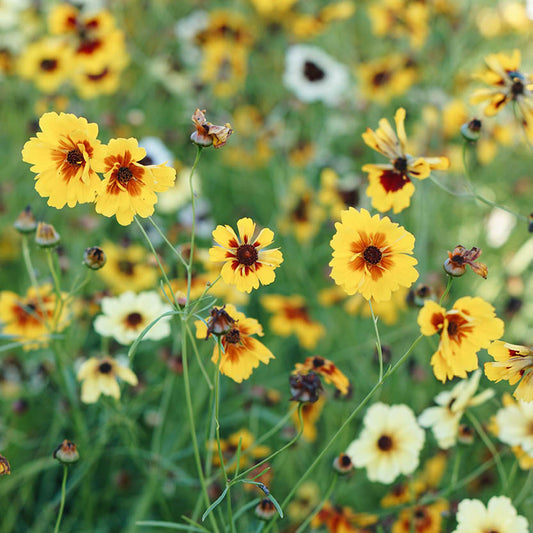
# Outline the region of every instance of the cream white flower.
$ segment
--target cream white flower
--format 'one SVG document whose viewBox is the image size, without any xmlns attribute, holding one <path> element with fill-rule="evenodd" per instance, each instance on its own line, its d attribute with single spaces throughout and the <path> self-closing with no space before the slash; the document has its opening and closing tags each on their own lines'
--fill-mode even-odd
<svg viewBox="0 0 533 533">
<path fill-rule="evenodd" d="M 171 311 L 171 307 L 163 302 L 158 293 L 154 291 L 148 291 L 136 294 L 130 290 L 116 297 L 106 297 L 102 299 L 102 308 L 103 314 L 96 317 L 94 325 L 96 332 L 103 336 L 112 337 L 121 344 L 127 345 L 135 341 L 141 332 L 153 321 L 164 313 Z M 145 335 L 144 339 L 158 340 L 170 335 L 170 317 L 164 317 L 155 324 Z"/>
<path fill-rule="evenodd" d="M 322 50 L 316 47 L 307 45 L 293 45 L 288 50 L 286 57 L 285 69 L 283 81 L 286 87 L 295 93 L 298 99 L 304 102 L 321 101 L 328 105 L 337 105 L 347 88 L 349 80 L 348 71 L 346 67 L 335 60 Z"/>
<path fill-rule="evenodd" d="M 504 496 L 494 496 L 489 501 L 486 508 L 481 501 L 472 499 L 465 499 L 459 503 L 457 517 L 458 524 L 453 533 L 529 533 L 528 524 L 526 518 L 519 516 L 510 499 Z"/>
<path fill-rule="evenodd" d="M 460 420 L 467 408 L 479 405 L 491 398 L 494 394 L 493 389 L 488 389 L 474 397 L 482 373 L 479 369 L 471 375 L 470 379 L 464 379 L 459 382 L 449 391 L 444 391 L 438 394 L 435 398 L 435 402 L 438 406 L 428 408 L 423 411 L 417 420 L 422 427 L 431 428 L 440 448 L 446 449 L 451 447 L 456 444 Z"/>
<path fill-rule="evenodd" d="M 498 429 L 498 438 L 503 442 L 512 446 L 520 446 L 526 454 L 533 456 L 533 402 L 529 402 L 517 401 L 500 409 L 496 415 L 496 425 Z"/>
<path fill-rule="evenodd" d="M 419 464 L 419 455 L 424 443 L 425 436 L 424 432 L 417 423 L 413 411 L 406 405 L 401 404 L 389 406 L 379 402 L 368 409 L 363 422 L 363 430 L 359 438 L 351 443 L 346 452 L 356 467 L 366 467 L 368 478 L 372 481 L 378 481 L 384 483 L 392 483 L 401 474 L 411 474 Z"/>
</svg>

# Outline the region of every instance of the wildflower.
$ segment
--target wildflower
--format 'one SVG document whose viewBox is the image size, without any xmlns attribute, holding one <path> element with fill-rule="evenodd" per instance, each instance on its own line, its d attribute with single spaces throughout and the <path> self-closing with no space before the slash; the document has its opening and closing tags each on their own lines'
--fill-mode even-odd
<svg viewBox="0 0 533 533">
<path fill-rule="evenodd" d="M 350 208 L 341 213 L 341 221 L 335 224 L 336 232 L 330 243 L 333 250 L 333 258 L 329 264 L 332 268 L 331 276 L 337 284 L 342 286 L 349 296 L 359 292 L 367 300 L 372 299 L 377 302 L 389 300 L 392 293 L 402 287 L 409 287 L 419 276 L 414 266 L 418 262 L 411 256 L 414 245 L 414 236 L 397 224 L 390 221 L 388 217 L 380 218 L 378 214 L 371 217 L 367 210 Z"/>
<path fill-rule="evenodd" d="M 504 407 L 497 411 L 493 426 L 494 432 L 501 441 L 513 447 L 520 447 L 521 451 L 533 458 L 533 433 L 530 431 L 533 426 L 533 402 L 515 401 L 507 394 L 503 399 Z"/>
<path fill-rule="evenodd" d="M 122 366 L 110 357 L 105 357 L 100 359 L 93 357 L 83 363 L 77 374 L 78 381 L 82 381 L 81 398 L 82 402 L 87 403 L 95 403 L 101 394 L 114 397 L 117 401 L 120 397 L 120 391 L 117 378 L 119 378 L 134 386 L 138 384 L 138 380 L 136 376 L 129 368 Z"/>
<path fill-rule="evenodd" d="M 304 102 L 311 102 L 320 101 L 329 106 L 337 105 L 348 88 L 349 78 L 347 68 L 338 62 L 318 47 L 298 44 L 289 47 L 285 61 L 285 70 L 283 80 L 285 86 L 296 94 L 297 98 Z"/>
<path fill-rule="evenodd" d="M 312 372 L 322 376 L 326 382 L 333 384 L 342 395 L 347 395 L 349 391 L 350 385 L 349 379 L 340 371 L 332 361 L 319 356 L 311 356 L 306 359 L 304 363 L 296 363 L 293 374 L 305 375 L 306 374 Z"/>
<path fill-rule="evenodd" d="M 380 119 L 379 127 L 375 132 L 369 128 L 362 135 L 363 139 L 368 146 L 390 159 L 390 164 L 367 164 L 362 167 L 363 171 L 368 172 L 369 185 L 366 192 L 368 196 L 372 198 L 372 206 L 382 212 L 392 209 L 394 213 L 398 213 L 410 205 L 410 199 L 415 189 L 411 178 L 422 180 L 427 178 L 433 169 L 445 170 L 450 166 L 447 157 L 415 157 L 407 153 L 407 141 L 404 124 L 406 114 L 404 108 L 399 108 L 395 113 L 396 134 L 387 119 Z"/>
<path fill-rule="evenodd" d="M 511 102 L 516 104 L 521 114 L 523 126 L 529 134 L 533 131 L 533 76 L 520 71 L 521 55 L 519 50 L 515 49 L 511 55 L 500 53 L 488 55 L 485 59 L 488 69 L 475 77 L 492 88 L 477 89 L 470 99 L 473 104 L 489 101 L 484 110 L 485 116 L 495 116 L 506 103 Z"/>
<path fill-rule="evenodd" d="M 95 161 L 101 158 L 105 152 L 98 139 L 98 124 L 88 123 L 86 119 L 72 114 L 50 112 L 43 114 L 39 121 L 41 130 L 25 144 L 22 153 L 23 161 L 32 164 L 31 170 L 37 174 L 35 188 L 42 197 L 48 197 L 48 205 L 60 209 L 66 204 L 73 208 L 77 203 L 94 202 L 100 180 L 95 170 Z"/>
<path fill-rule="evenodd" d="M 0 454 L 0 475 L 8 475 L 12 472 L 11 471 L 10 465 L 8 461 L 4 456 Z"/>
<path fill-rule="evenodd" d="M 213 237 L 217 246 L 210 248 L 209 255 L 211 261 L 217 263 L 224 263 L 221 272 L 222 280 L 231 285 L 235 285 L 238 290 L 249 293 L 253 289 L 258 288 L 260 284 L 267 285 L 272 283 L 275 278 L 274 270 L 284 261 L 280 249 L 263 249 L 273 243 L 274 233 L 269 229 L 264 227 L 254 239 L 256 224 L 249 218 L 242 218 L 237 223 L 239 238 L 230 226 L 218 225 L 213 232 Z"/>
<path fill-rule="evenodd" d="M 409 533 L 413 532 L 420 533 L 441 533 L 442 529 L 443 516 L 442 515 L 449 507 L 448 503 L 444 500 L 438 500 L 434 503 L 429 505 L 418 505 L 414 507 L 408 508 L 401 511 L 397 521 L 392 525 L 391 533 Z"/>
<path fill-rule="evenodd" d="M 326 501 L 320 511 L 314 517 L 311 522 L 311 526 L 314 528 L 325 525 L 329 533 L 364 533 L 360 527 L 375 524 L 378 520 L 377 516 L 366 513 L 355 513 L 350 507 L 341 507 L 336 505 L 332 505 L 329 501 Z"/>
<path fill-rule="evenodd" d="M 345 474 L 353 470 L 354 466 L 352 462 L 350 457 L 345 453 L 341 453 L 341 454 L 337 456 L 333 462 L 333 467 L 337 472 L 341 474 Z"/>
<path fill-rule="evenodd" d="M 294 373 L 289 376 L 289 381 L 291 396 L 290 401 L 297 401 L 303 403 L 308 402 L 313 403 L 318 401 L 322 390 L 322 385 L 319 376 L 313 372 L 302 374 Z"/>
<path fill-rule="evenodd" d="M 118 246 L 110 241 L 105 241 L 101 247 L 106 250 L 107 261 L 104 268 L 98 271 L 98 273 L 108 287 L 112 289 L 114 293 L 119 294 L 128 290 L 136 292 L 152 288 L 157 284 L 157 272 L 153 265 L 149 261 L 149 257 L 145 248 L 138 244 L 124 243 Z"/>
<path fill-rule="evenodd" d="M 36 230 L 37 224 L 35 217 L 32 210 L 29 204 L 19 215 L 15 221 L 13 225 L 18 232 L 24 234 L 32 233 Z"/>
<path fill-rule="evenodd" d="M 138 146 L 137 140 L 133 138 L 125 139 L 111 139 L 106 148 L 106 155 L 94 163 L 97 171 L 104 173 L 104 181 L 100 184 L 95 206 L 96 212 L 109 217 L 115 215 L 118 223 L 122 225 L 129 225 L 136 214 L 142 217 L 147 217 L 153 214 L 154 206 L 157 201 L 156 192 L 163 192 L 173 185 L 176 174 L 175 169 L 164 165 L 151 165 L 145 166 L 139 163 L 146 155 L 146 151 Z"/>
<path fill-rule="evenodd" d="M 481 370 L 477 370 L 472 375 L 470 379 L 461 381 L 454 386 L 450 391 L 445 391 L 438 394 L 435 399 L 438 406 L 428 408 L 424 410 L 417 420 L 422 427 L 431 428 L 440 448 L 445 449 L 452 447 L 456 443 L 459 432 L 459 422 L 467 408 L 479 405 L 490 399 L 494 394 L 494 390 L 488 389 L 474 397 L 481 375 Z"/>
<path fill-rule="evenodd" d="M 102 268 L 106 262 L 106 257 L 105 253 L 102 248 L 98 247 L 90 247 L 85 249 L 83 256 L 83 262 L 86 266 L 92 270 L 98 270 Z"/>
<path fill-rule="evenodd" d="M 261 297 L 261 302 L 264 308 L 274 314 L 269 323 L 272 332 L 281 336 L 286 337 L 293 333 L 296 335 L 301 346 L 308 349 L 313 349 L 316 345 L 319 339 L 325 335 L 325 328 L 318 322 L 311 319 L 305 300 L 302 296 L 298 295 L 287 296 L 275 295 L 267 295 Z"/>
<path fill-rule="evenodd" d="M 407 475 L 412 473 L 417 468 L 419 461 L 419 454 L 423 446 L 425 437 L 424 431 L 420 428 L 412 411 L 408 406 L 402 404 L 389 406 L 382 403 L 377 403 L 368 409 L 363 421 L 363 429 L 359 437 L 350 444 L 346 452 L 350 456 L 355 467 L 366 467 L 368 478 L 372 481 L 378 481 L 382 483 L 391 483 L 402 473 Z"/>
<path fill-rule="evenodd" d="M 503 379 L 509 381 L 510 386 L 520 382 L 513 395 L 518 399 L 527 402 L 533 402 L 533 350 L 525 346 L 511 344 L 500 341 L 495 341 L 488 347 L 488 353 L 494 358 L 493 362 L 485 363 L 484 368 L 486 376 L 492 381 L 498 382 Z"/>
<path fill-rule="evenodd" d="M 444 263 L 444 270 L 450 275 L 456 277 L 462 276 L 466 270 L 466 266 L 469 265 L 474 273 L 475 273 L 486 279 L 488 274 L 488 270 L 485 264 L 475 261 L 482 253 L 481 249 L 474 247 L 469 250 L 458 244 L 451 253 L 448 250 L 448 258 Z"/>
<path fill-rule="evenodd" d="M 71 464 L 77 462 L 79 459 L 79 453 L 76 448 L 76 444 L 66 439 L 54 450 L 53 454 L 53 458 L 64 464 Z"/>
<path fill-rule="evenodd" d="M 200 146 L 205 147 L 213 145 L 214 148 L 220 148 L 225 145 L 233 131 L 230 124 L 227 123 L 223 126 L 218 126 L 208 122 L 205 116 L 205 110 L 196 109 L 192 117 L 192 120 L 197 130 L 191 134 L 191 141 Z"/>
<path fill-rule="evenodd" d="M 58 244 L 60 240 L 60 236 L 52 225 L 43 222 L 39 222 L 36 231 L 35 238 L 35 242 L 40 246 L 44 248 L 54 247 Z"/>
<path fill-rule="evenodd" d="M 434 301 L 426 301 L 418 316 L 418 323 L 423 335 L 430 336 L 437 333 L 441 336 L 438 349 L 432 356 L 431 363 L 436 378 L 443 382 L 456 376 L 465 378 L 468 372 L 478 368 L 477 352 L 482 348 L 488 348 L 491 341 L 497 339 L 503 335 L 504 326 L 503 321 L 496 317 L 493 306 L 479 297 L 463 297 L 456 301 L 452 309 L 448 312 Z"/>
<path fill-rule="evenodd" d="M 471 142 L 475 142 L 479 139 L 482 125 L 481 119 L 473 118 L 468 122 L 462 125 L 460 129 L 462 135 L 466 140 Z"/>
<path fill-rule="evenodd" d="M 457 527 L 452 533 L 483 533 L 487 532 L 508 533 L 528 533 L 529 529 L 527 519 L 518 515 L 509 497 L 503 496 L 493 496 L 489 501 L 486 508 L 480 500 L 468 499 L 464 499 L 459 503 L 457 515 Z"/>
<path fill-rule="evenodd" d="M 116 297 L 104 297 L 101 302 L 103 314 L 98 316 L 95 320 L 94 325 L 96 332 L 103 336 L 112 337 L 121 344 L 126 345 L 130 344 L 137 339 L 141 332 L 151 323 L 165 313 L 171 311 L 171 307 L 163 302 L 156 291 L 148 291 L 136 294 L 130 290 Z M 143 338 L 147 340 L 160 340 L 170 334 L 170 316 L 162 318 L 147 331 Z"/>
<path fill-rule="evenodd" d="M 213 307 L 210 313 L 210 317 L 207 321 L 207 330 L 206 339 L 212 334 L 217 336 L 227 334 L 233 327 L 236 321 L 225 311 L 224 306 L 220 308 Z"/>
<path fill-rule="evenodd" d="M 215 345 L 211 359 L 213 363 L 219 365 L 220 372 L 239 383 L 250 377 L 254 368 L 258 367 L 260 362 L 267 364 L 274 356 L 264 345 L 252 336 L 256 334 L 260 336 L 264 335 L 262 327 L 257 320 L 247 317 L 232 305 L 227 303 L 225 310 L 229 317 L 234 321 L 230 330 L 220 337 L 222 347 Z M 204 321 L 195 321 L 196 329 L 196 338 L 203 339 L 208 337 L 208 327 Z"/>
<path fill-rule="evenodd" d="M 276 509 L 272 501 L 268 498 L 264 498 L 259 502 L 255 508 L 255 512 L 256 516 L 264 520 L 268 520 L 272 518 L 276 513 Z"/>
</svg>

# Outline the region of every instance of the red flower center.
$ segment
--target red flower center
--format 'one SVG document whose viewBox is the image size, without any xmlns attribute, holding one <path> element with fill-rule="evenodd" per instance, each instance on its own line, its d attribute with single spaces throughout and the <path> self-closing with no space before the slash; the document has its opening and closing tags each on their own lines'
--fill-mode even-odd
<svg viewBox="0 0 533 533">
<path fill-rule="evenodd" d="M 243 244 L 238 247 L 236 254 L 239 263 L 244 265 L 249 266 L 253 265 L 258 259 L 258 255 L 257 251 L 255 247 L 249 244 Z"/>
</svg>

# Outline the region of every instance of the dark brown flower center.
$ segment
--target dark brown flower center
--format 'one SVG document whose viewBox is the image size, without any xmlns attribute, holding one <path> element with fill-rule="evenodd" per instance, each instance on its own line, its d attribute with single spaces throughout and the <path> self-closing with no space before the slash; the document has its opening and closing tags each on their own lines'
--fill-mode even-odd
<svg viewBox="0 0 533 533">
<path fill-rule="evenodd" d="M 389 71 L 382 71 L 375 74 L 372 80 L 372 84 L 377 87 L 378 87 L 385 84 L 390 80 L 391 76 L 391 72 Z"/>
<path fill-rule="evenodd" d="M 67 155 L 66 159 L 68 163 L 75 166 L 79 166 L 84 160 L 82 153 L 77 149 L 73 149 L 75 150 L 70 150 Z"/>
<path fill-rule="evenodd" d="M 255 247 L 249 244 L 243 244 L 238 247 L 236 254 L 239 263 L 244 265 L 249 266 L 253 265 L 258 259 L 258 255 L 257 251 Z"/>
<path fill-rule="evenodd" d="M 126 260 L 122 260 L 118 262 L 118 267 L 120 271 L 121 272 L 127 275 L 133 275 L 134 271 L 134 266 L 135 266 L 133 262 Z"/>
<path fill-rule="evenodd" d="M 381 261 L 382 257 L 382 252 L 375 246 L 371 245 L 366 248 L 363 253 L 363 256 L 366 262 L 375 265 Z"/>
<path fill-rule="evenodd" d="M 514 98 L 518 96 L 523 94 L 525 89 L 524 84 L 520 79 L 516 78 L 515 78 L 511 87 L 511 92 Z"/>
<path fill-rule="evenodd" d="M 129 326 L 135 327 L 139 325 L 142 321 L 142 316 L 141 314 L 137 312 L 132 312 L 134 313 L 131 313 L 127 316 L 126 321 Z"/>
<path fill-rule="evenodd" d="M 304 65 L 304 76 L 311 82 L 322 80 L 325 76 L 325 72 L 319 67 L 311 61 L 306 61 Z"/>
<path fill-rule="evenodd" d="M 227 343 L 232 344 L 239 344 L 240 342 L 240 334 L 238 329 L 234 328 L 229 331 L 224 337 Z"/>
<path fill-rule="evenodd" d="M 112 369 L 112 365 L 111 364 L 107 362 L 104 362 L 99 365 L 99 372 L 103 374 L 107 374 L 111 373 Z"/>
<path fill-rule="evenodd" d="M 345 454 L 343 456 L 342 454 L 340 461 L 342 465 L 342 466 L 347 467 L 351 465 L 351 460 L 349 456 Z"/>
<path fill-rule="evenodd" d="M 319 368 L 323 366 L 324 366 L 325 362 L 323 358 L 316 356 L 318 357 L 314 357 L 312 362 L 314 368 Z"/>
<path fill-rule="evenodd" d="M 465 262 L 465 261 L 462 255 L 458 254 L 453 256 L 452 255 L 451 261 L 459 265 L 463 265 Z"/>
<path fill-rule="evenodd" d="M 395 170 L 398 172 L 402 173 L 406 172 L 407 168 L 407 161 L 404 157 L 400 157 L 395 160 L 393 165 Z"/>
<path fill-rule="evenodd" d="M 120 167 L 117 172 L 117 179 L 121 185 L 127 185 L 130 180 L 132 179 L 133 175 L 132 171 L 127 167 Z"/>
<path fill-rule="evenodd" d="M 391 437 L 387 435 L 382 435 L 378 440 L 377 444 L 379 449 L 383 451 L 388 451 L 392 449 L 393 445 L 393 441 Z"/>
<path fill-rule="evenodd" d="M 458 324 L 452 321 L 450 321 L 448 325 L 447 330 L 449 336 L 453 336 L 457 334 L 459 327 L 458 329 Z"/>
<path fill-rule="evenodd" d="M 58 61 L 55 59 L 43 59 L 40 64 L 41 71 L 42 70 L 49 72 L 54 71 L 57 67 Z"/>
</svg>

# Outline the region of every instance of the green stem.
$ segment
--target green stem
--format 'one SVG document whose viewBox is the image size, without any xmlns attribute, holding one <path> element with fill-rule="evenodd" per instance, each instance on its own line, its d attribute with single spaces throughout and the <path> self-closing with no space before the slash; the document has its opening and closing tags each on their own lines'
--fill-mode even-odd
<svg viewBox="0 0 533 533">
<path fill-rule="evenodd" d="M 60 507 L 57 519 L 54 530 L 54 533 L 58 533 L 63 513 L 65 503 L 66 491 L 66 484 L 68 472 L 68 468 L 67 465 L 63 465 L 64 470 L 63 475 L 63 479 L 61 489 L 61 500 Z"/>
<path fill-rule="evenodd" d="M 522 503 L 525 499 L 531 492 L 531 485 L 533 481 L 533 470 L 530 469 L 526 480 L 520 492 L 513 502 L 516 508 L 519 508 Z"/>
<path fill-rule="evenodd" d="M 172 251 L 178 258 L 186 268 L 189 267 L 187 263 L 179 252 L 172 244 L 153 219 L 153 218 L 149 216 L 148 219 L 164 241 Z"/>
<path fill-rule="evenodd" d="M 199 353 L 198 348 L 196 344 L 194 336 L 187 322 L 187 333 L 191 341 L 193 348 L 194 353 L 199 367 L 207 383 L 209 389 L 211 390 L 213 389 L 213 385 L 204 366 Z"/>
<path fill-rule="evenodd" d="M 373 323 L 376 336 L 376 346 L 378 354 L 379 360 L 379 381 L 381 381 L 383 377 L 383 355 L 381 342 L 379 333 L 377 325 L 377 318 L 374 313 L 372 304 L 370 298 L 368 301 L 371 313 Z"/>
<path fill-rule="evenodd" d="M 54 282 L 54 289 L 58 298 L 60 298 L 61 294 L 61 289 L 59 277 L 57 271 L 55 267 L 53 252 L 52 248 L 46 248 L 45 253 L 46 251 L 47 260 L 50 271 Z"/>
<path fill-rule="evenodd" d="M 446 288 L 439 301 L 439 305 L 442 305 L 443 302 L 446 297 L 450 291 L 453 282 L 453 278 L 452 276 L 448 276 L 448 279 Z"/>
</svg>

